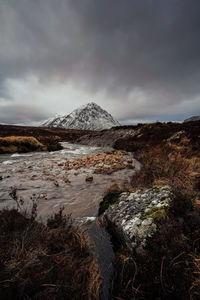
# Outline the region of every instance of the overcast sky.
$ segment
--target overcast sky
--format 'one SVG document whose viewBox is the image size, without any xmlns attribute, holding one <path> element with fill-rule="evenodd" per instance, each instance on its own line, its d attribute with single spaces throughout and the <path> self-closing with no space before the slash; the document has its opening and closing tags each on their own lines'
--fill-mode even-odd
<svg viewBox="0 0 200 300">
<path fill-rule="evenodd" d="M 127 123 L 156 120 L 182 120 L 191 115 L 200 115 L 200 0 L 194 0 L 55 0 L 0 0 L 0 123 L 19 124 L 36 124 L 57 113 L 70 113 L 73 109 L 92 101 L 100 105 L 120 121 Z"/>
</svg>

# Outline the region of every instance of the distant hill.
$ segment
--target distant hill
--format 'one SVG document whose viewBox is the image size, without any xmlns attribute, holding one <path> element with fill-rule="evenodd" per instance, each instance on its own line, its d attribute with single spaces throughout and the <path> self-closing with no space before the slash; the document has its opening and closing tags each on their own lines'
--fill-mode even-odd
<svg viewBox="0 0 200 300">
<path fill-rule="evenodd" d="M 198 121 L 200 120 L 200 116 L 192 116 L 192 117 L 185 119 L 184 122 Z"/>
<path fill-rule="evenodd" d="M 68 115 L 65 115 L 61 116 L 57 115 L 54 117 L 52 117 L 41 124 L 41 126 L 46 127 L 62 128 L 69 129 L 73 129 L 96 130 L 101 130 L 110 128 L 116 126 L 120 126 L 120 123 L 111 116 L 107 111 L 103 110 L 100 106 L 93 102 L 91 102 L 86 105 L 82 106 L 74 111 Z"/>
</svg>

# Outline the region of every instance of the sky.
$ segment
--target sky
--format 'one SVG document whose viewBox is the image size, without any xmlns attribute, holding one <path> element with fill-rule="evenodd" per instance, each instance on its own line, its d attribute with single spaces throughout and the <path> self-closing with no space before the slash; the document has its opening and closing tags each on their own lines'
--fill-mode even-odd
<svg viewBox="0 0 200 300">
<path fill-rule="evenodd" d="M 76 108 L 89 102 L 95 102 L 109 112 L 123 124 L 154 121 L 181 121 L 192 115 L 200 115 L 200 0 L 194 0 L 55 0 L 0 0 L 0 123 L 29 125 L 38 124 L 49 117 L 58 114 L 68 114 Z"/>
</svg>

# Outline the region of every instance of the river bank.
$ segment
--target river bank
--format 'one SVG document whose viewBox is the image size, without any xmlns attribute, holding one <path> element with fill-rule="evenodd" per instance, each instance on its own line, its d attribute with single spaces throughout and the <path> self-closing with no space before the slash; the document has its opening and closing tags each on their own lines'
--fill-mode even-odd
<svg viewBox="0 0 200 300">
<path fill-rule="evenodd" d="M 75 142 L 79 138 L 86 134 L 90 134 L 90 131 L 82 130 L 75 130 L 54 128 L 32 127 L 24 126 L 4 125 L 0 125 L 0 154 L 11 153 L 26 153 L 36 151 L 54 151 L 63 149 L 59 142 L 65 141 L 68 142 Z"/>
<path fill-rule="evenodd" d="M 158 123 L 144 125 L 139 132 L 113 142 L 115 148 L 134 152 L 135 157 L 142 163 L 141 171 L 133 177 L 131 183 L 132 191 L 118 195 L 118 201 L 103 214 L 103 222 L 112 236 L 115 253 L 112 299 L 116 298 L 127 299 L 200 299 L 199 268 L 200 246 L 199 242 L 200 234 L 200 212 L 199 208 L 200 190 L 200 122 L 192 122 L 188 124 Z M 169 188 L 170 194 L 166 192 Z"/>
<path fill-rule="evenodd" d="M 200 125 L 197 121 L 189 124 L 158 123 L 114 128 L 100 132 L 91 133 L 76 140 L 87 145 L 73 144 L 63 144 L 64 149 L 60 151 L 22 154 L 11 156 L 1 156 L 1 184 L 3 199 L 7 201 L 3 204 L 9 205 L 14 200 L 8 197 L 11 185 L 16 185 L 18 194 L 24 200 L 29 200 L 33 191 L 34 195 L 33 199 L 37 201 L 41 218 L 64 205 L 66 213 L 70 211 L 77 222 L 89 230 L 88 223 L 92 221 L 94 225 L 91 234 L 99 261 L 110 266 L 107 256 L 113 261 L 113 276 L 111 281 L 110 275 L 105 275 L 107 288 L 102 299 L 193 299 L 198 299 L 200 292 L 199 284 L 200 230 L 199 198 L 200 185 L 200 159 L 199 155 L 200 143 Z M 109 235 L 104 242 L 105 227 L 110 234 L 112 244 L 109 248 Z M 103 209 L 100 220 L 96 218 L 100 202 Z M 104 226 L 103 232 L 96 224 L 94 220 Z M 107 242 L 106 253 L 101 249 Z M 115 256 L 110 252 L 113 244 Z M 142 167 L 140 172 L 140 164 L 137 160 L 141 161 Z M 102 273 L 106 274 L 106 268 Z"/>
<path fill-rule="evenodd" d="M 101 299 L 107 299 L 109 294 L 109 285 L 112 272 L 112 266 L 111 261 L 113 257 L 113 252 L 109 237 L 104 229 L 100 228 L 95 222 L 98 210 L 99 204 L 109 187 L 114 184 L 119 185 L 123 190 L 129 183 L 133 173 L 139 170 L 140 165 L 137 161 L 133 159 L 132 155 L 123 151 L 116 151 L 108 147 L 104 148 L 98 147 L 85 146 L 63 142 L 62 145 L 63 150 L 50 152 L 41 152 L 6 154 L 0 155 L 0 192 L 1 200 L 0 205 L 2 212 L 5 207 L 10 209 L 14 208 L 20 210 L 24 215 L 24 211 L 32 212 L 32 207 L 37 207 L 37 220 L 42 219 L 45 223 L 51 215 L 62 207 L 64 214 L 71 214 L 74 224 L 78 224 L 81 228 L 89 233 L 90 239 L 87 246 L 96 249 L 90 257 L 97 256 L 99 264 L 100 272 L 97 269 L 96 276 L 103 276 L 104 281 Z M 86 233 L 84 233 L 82 238 L 86 238 Z M 102 281 L 98 278 L 99 286 Z M 22 228 L 23 233 L 27 228 Z M 105 237 L 102 244 L 102 236 Z M 105 263 L 106 259 L 110 267 Z M 88 177 L 93 179 L 88 181 Z"/>
</svg>

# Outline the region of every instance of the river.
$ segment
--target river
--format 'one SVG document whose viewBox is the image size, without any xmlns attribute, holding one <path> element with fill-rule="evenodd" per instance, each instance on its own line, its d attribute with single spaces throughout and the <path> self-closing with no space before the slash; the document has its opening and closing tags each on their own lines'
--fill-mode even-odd
<svg viewBox="0 0 200 300">
<path fill-rule="evenodd" d="M 73 218 L 80 218 L 95 217 L 97 213 L 99 204 L 106 190 L 114 181 L 120 185 L 129 181 L 134 170 L 126 169 L 115 172 L 109 175 L 101 174 L 93 174 L 92 168 L 76 170 L 66 170 L 64 165 L 67 160 L 73 160 L 79 158 L 99 154 L 109 149 L 66 143 L 62 143 L 64 149 L 56 152 L 36 152 L 24 154 L 0 155 L 0 175 L 3 179 L 0 182 L 0 209 L 4 207 L 12 207 L 16 205 L 15 201 L 9 196 L 10 191 L 12 187 L 16 187 L 19 197 L 23 198 L 25 207 L 32 206 L 31 197 L 34 195 L 38 203 L 38 215 L 45 218 L 53 212 L 58 210 L 62 205 L 66 214 L 71 214 Z M 85 182 L 86 175 L 93 175 L 93 182 Z M 133 161 L 136 169 L 140 166 L 137 161 Z"/>
<path fill-rule="evenodd" d="M 64 207 L 64 212 L 71 215 L 77 222 L 83 224 L 91 221 L 90 225 L 87 229 L 91 238 L 99 263 L 101 273 L 104 280 L 102 299 L 109 299 L 109 282 L 112 272 L 112 263 L 113 253 L 108 234 L 94 222 L 98 211 L 99 204 L 105 194 L 108 187 L 116 182 L 119 186 L 129 183 L 130 179 L 135 171 L 139 170 L 141 164 L 132 158 L 132 154 L 126 154 L 126 158 L 131 158 L 133 161 L 133 169 L 125 169 L 117 171 L 109 175 L 103 174 L 94 174 L 94 169 L 90 167 L 76 170 L 66 170 L 66 161 L 73 161 L 76 159 L 100 154 L 111 149 L 87 146 L 76 144 L 62 143 L 63 150 L 52 152 L 36 152 L 24 154 L 0 155 L 0 186 L 0 209 L 7 207 L 16 207 L 16 203 L 9 194 L 12 188 L 16 189 L 18 197 L 22 199 L 24 203 L 23 207 L 31 211 L 32 203 L 31 197 L 37 200 L 37 206 L 38 216 L 44 220 L 54 212 L 58 211 L 60 207 Z M 93 176 L 93 182 L 86 182 L 86 176 Z"/>
</svg>

